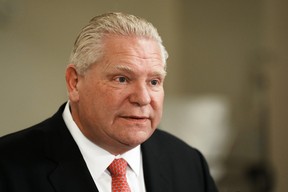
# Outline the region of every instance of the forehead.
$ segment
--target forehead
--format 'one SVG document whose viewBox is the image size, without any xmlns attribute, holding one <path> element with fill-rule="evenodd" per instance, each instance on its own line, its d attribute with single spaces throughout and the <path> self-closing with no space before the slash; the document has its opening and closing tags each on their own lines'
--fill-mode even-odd
<svg viewBox="0 0 288 192">
<path fill-rule="evenodd" d="M 124 36 L 108 35 L 103 40 L 103 50 L 104 50 L 103 60 L 110 64 L 126 65 L 124 64 L 130 65 L 137 64 L 142 65 L 148 67 L 152 67 L 150 66 L 165 68 L 165 63 L 163 60 L 159 43 L 153 40 L 142 37 L 128 37 Z"/>
<path fill-rule="evenodd" d="M 164 63 L 163 59 L 161 57 L 161 51 L 159 43 L 157 41 L 147 38 L 144 37 L 130 36 L 110 35 L 106 35 L 103 39 L 104 49 L 104 55 L 108 55 L 127 54 L 133 54 L 143 59 L 153 59 L 151 58 L 162 60 L 160 61 Z"/>
</svg>

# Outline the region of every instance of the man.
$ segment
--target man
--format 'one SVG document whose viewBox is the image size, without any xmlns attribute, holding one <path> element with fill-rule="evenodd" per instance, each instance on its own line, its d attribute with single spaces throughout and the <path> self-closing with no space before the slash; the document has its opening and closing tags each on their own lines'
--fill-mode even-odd
<svg viewBox="0 0 288 192">
<path fill-rule="evenodd" d="M 161 119 L 164 94 L 163 85 L 166 73 L 166 60 L 168 56 L 156 29 L 144 19 L 121 13 L 110 13 L 93 18 L 87 26 L 83 28 L 74 45 L 69 64 L 66 71 L 66 82 L 69 95 L 69 101 L 61 107 L 55 115 L 43 122 L 25 130 L 0 138 L 0 192 L 7 192 L 97 192 L 121 191 L 150 192 L 191 192 L 212 192 L 217 191 L 208 169 L 206 162 L 201 153 L 168 133 L 156 129 Z M 120 168 L 123 172 L 113 173 Z"/>
</svg>

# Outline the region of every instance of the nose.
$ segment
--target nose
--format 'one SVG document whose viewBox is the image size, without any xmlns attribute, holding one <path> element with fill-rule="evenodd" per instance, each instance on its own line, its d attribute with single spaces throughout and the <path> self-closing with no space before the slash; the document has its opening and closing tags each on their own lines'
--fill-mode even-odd
<svg viewBox="0 0 288 192">
<path fill-rule="evenodd" d="M 131 91 L 130 98 L 129 97 L 130 102 L 134 104 L 139 106 L 143 106 L 148 105 L 151 101 L 151 97 L 148 85 L 144 84 L 137 84 L 132 88 L 133 90 Z"/>
</svg>

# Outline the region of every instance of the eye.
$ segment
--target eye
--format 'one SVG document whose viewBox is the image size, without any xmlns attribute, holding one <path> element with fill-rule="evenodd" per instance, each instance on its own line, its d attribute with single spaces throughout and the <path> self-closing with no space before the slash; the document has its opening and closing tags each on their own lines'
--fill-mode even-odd
<svg viewBox="0 0 288 192">
<path fill-rule="evenodd" d="M 155 79 L 153 80 L 151 80 L 150 84 L 151 82 L 151 85 L 155 86 L 159 84 L 159 81 Z"/>
<path fill-rule="evenodd" d="M 117 77 L 116 80 L 117 81 L 120 83 L 126 83 L 127 82 L 127 78 L 123 76 L 119 76 L 121 77 Z"/>
</svg>

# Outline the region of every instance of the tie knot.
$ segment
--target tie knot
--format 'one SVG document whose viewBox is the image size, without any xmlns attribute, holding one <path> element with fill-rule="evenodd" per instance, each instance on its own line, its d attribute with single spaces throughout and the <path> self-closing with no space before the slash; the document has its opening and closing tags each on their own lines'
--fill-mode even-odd
<svg viewBox="0 0 288 192">
<path fill-rule="evenodd" d="M 127 162 L 122 158 L 118 159 L 114 159 L 114 161 L 109 165 L 108 169 L 112 176 L 126 175 L 124 174 L 126 174 Z"/>
</svg>

